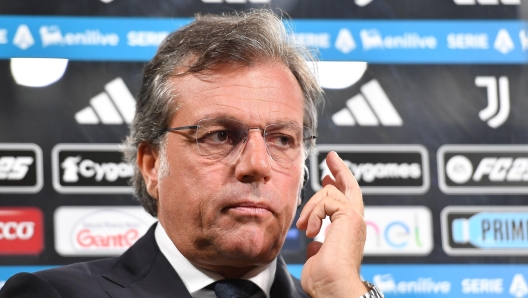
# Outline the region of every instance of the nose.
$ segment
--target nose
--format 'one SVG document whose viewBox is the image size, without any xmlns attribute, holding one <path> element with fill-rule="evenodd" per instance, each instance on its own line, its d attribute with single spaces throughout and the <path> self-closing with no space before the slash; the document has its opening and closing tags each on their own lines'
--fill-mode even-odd
<svg viewBox="0 0 528 298">
<path fill-rule="evenodd" d="M 242 182 L 247 183 L 260 181 L 265 182 L 269 181 L 271 177 L 271 168 L 270 157 L 268 154 L 265 142 L 260 129 L 258 128 L 250 128 L 247 133 L 247 139 L 245 143 L 240 156 L 236 165 L 235 174 L 237 179 Z"/>
</svg>

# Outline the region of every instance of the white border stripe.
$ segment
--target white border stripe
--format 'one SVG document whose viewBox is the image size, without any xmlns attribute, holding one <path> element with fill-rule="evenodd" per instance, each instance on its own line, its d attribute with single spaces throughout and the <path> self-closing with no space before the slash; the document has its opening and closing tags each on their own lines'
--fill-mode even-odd
<svg viewBox="0 0 528 298">
<path fill-rule="evenodd" d="M 135 112 L 135 107 L 136 103 L 133 96 L 122 79 L 123 78 L 118 77 L 105 85 L 105 89 L 108 93 L 116 106 L 123 117 L 126 123 L 130 124 L 133 120 Z"/>
<path fill-rule="evenodd" d="M 390 100 L 382 88 L 378 81 L 374 79 L 369 82 L 365 84 L 360 88 L 362 93 L 364 94 L 372 108 L 377 115 L 381 123 L 386 126 L 403 126 L 403 121 Z"/>
</svg>

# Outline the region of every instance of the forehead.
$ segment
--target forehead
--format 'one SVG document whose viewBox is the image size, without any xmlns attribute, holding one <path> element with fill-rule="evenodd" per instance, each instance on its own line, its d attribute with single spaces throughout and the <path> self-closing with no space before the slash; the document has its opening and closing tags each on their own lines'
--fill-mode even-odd
<svg viewBox="0 0 528 298">
<path fill-rule="evenodd" d="M 187 125 L 202 119 L 220 117 L 232 118 L 256 125 L 263 125 L 276 122 L 292 122 L 301 125 L 303 121 L 304 102 L 302 91 L 295 77 L 287 67 L 280 63 L 262 63 L 251 66 L 225 65 L 200 74 L 190 74 L 175 78 L 170 82 L 176 91 L 176 96 L 175 100 L 180 107 L 173 117 L 171 124 Z"/>
</svg>

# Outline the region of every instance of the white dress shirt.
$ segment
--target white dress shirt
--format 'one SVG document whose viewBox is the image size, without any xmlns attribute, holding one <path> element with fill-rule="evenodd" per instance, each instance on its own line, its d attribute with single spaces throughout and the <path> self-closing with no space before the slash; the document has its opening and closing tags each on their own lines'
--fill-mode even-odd
<svg viewBox="0 0 528 298">
<path fill-rule="evenodd" d="M 216 298 L 214 291 L 204 288 L 218 280 L 225 279 L 220 274 L 200 268 L 194 265 L 182 255 L 173 243 L 160 223 L 158 223 L 155 230 L 155 238 L 160 250 L 175 270 L 183 282 L 192 297 Z M 270 291 L 275 277 L 276 267 L 276 258 L 271 263 L 266 265 L 255 268 L 247 272 L 241 279 L 250 280 L 262 290 L 252 296 L 252 298 L 270 298 Z"/>
</svg>

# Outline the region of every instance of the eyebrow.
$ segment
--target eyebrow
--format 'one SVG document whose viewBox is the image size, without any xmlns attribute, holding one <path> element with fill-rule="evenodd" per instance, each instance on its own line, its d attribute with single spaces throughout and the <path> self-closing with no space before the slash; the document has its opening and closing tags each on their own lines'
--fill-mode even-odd
<svg viewBox="0 0 528 298">
<path fill-rule="evenodd" d="M 208 113 L 202 116 L 198 121 L 204 119 L 216 119 L 234 120 L 245 123 L 247 122 L 236 117 L 231 114 L 227 114 L 223 112 L 211 112 L 213 113 Z M 280 120 L 279 119 L 275 120 L 267 121 L 265 125 L 273 124 L 284 125 L 298 125 L 295 121 L 291 120 Z M 303 122 L 303 124 L 301 126 L 305 124 Z"/>
</svg>

